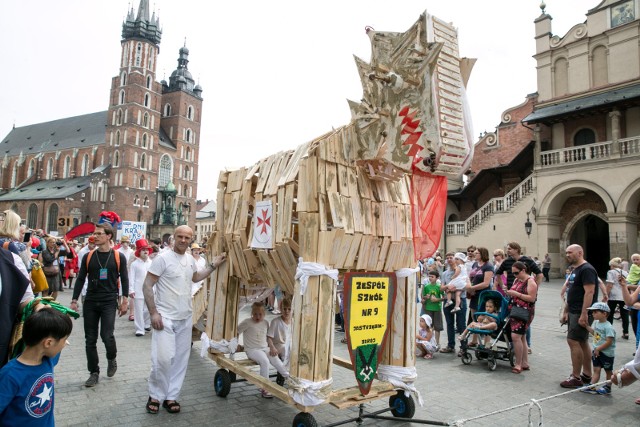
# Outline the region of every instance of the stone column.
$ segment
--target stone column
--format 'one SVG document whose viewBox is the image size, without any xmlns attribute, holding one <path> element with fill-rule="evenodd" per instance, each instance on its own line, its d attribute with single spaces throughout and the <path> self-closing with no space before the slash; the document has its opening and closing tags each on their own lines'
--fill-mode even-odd
<svg viewBox="0 0 640 427">
<path fill-rule="evenodd" d="M 629 260 L 631 255 L 637 252 L 638 248 L 637 240 L 638 230 L 638 223 L 640 219 L 636 213 L 627 212 L 617 213 L 606 214 L 609 225 L 609 231 L 610 251 L 611 257 L 620 257 Z"/>
<path fill-rule="evenodd" d="M 611 153 L 612 157 L 620 157 L 621 150 L 620 149 L 620 144 L 618 141 L 620 137 L 620 121 L 621 113 L 616 109 L 612 111 L 608 115 L 611 120 L 612 142 L 612 151 Z"/>
<path fill-rule="evenodd" d="M 553 278 L 563 277 L 564 273 L 566 242 L 561 241 L 560 217 L 556 215 L 540 215 L 536 218 L 538 238 L 538 246 L 537 251 L 541 258 L 547 252 L 551 259 L 551 264 L 550 277 Z"/>
</svg>

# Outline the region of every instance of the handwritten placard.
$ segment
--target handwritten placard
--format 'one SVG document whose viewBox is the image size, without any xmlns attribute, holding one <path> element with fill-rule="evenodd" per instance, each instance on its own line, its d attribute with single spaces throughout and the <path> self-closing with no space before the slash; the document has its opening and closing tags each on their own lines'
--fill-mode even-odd
<svg viewBox="0 0 640 427">
<path fill-rule="evenodd" d="M 117 230 L 116 237 L 119 240 L 125 235 L 129 237 L 132 245 L 134 245 L 137 240 L 146 238 L 146 234 L 147 222 L 122 221 L 119 225 Z"/>
</svg>

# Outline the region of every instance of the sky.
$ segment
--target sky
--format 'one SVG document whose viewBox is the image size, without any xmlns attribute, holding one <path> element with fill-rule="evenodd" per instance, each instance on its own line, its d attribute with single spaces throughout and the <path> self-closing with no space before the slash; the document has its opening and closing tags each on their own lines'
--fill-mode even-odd
<svg viewBox="0 0 640 427">
<path fill-rule="evenodd" d="M 540 14 L 540 0 L 326 0 L 315 2 L 284 0 L 207 1 L 203 0 L 150 0 L 150 8 L 158 13 L 163 32 L 157 69 L 157 80 L 167 79 L 177 65 L 178 51 L 185 42 L 190 51 L 188 69 L 203 88 L 203 103 L 197 199 L 215 199 L 219 172 L 250 165 L 276 152 L 290 150 L 350 121 L 347 99 L 360 100 L 362 92 L 353 56 L 369 61 L 370 44 L 364 28 L 369 25 L 378 31 L 404 32 L 426 11 L 457 27 L 461 57 L 478 58 L 467 88 L 475 136 L 496 129 L 503 111 L 523 103 L 527 94 L 536 92 L 534 21 Z M 4 2 L 0 19 L 0 82 L 0 138 L 9 133 L 13 125 L 20 126 L 107 110 L 112 76 L 118 76 L 122 23 L 132 2 L 137 12 L 139 0 L 27 0 Z M 552 16 L 552 33 L 562 37 L 571 27 L 585 21 L 587 11 L 599 4 L 601 0 L 545 0 L 547 13 Z"/>
</svg>

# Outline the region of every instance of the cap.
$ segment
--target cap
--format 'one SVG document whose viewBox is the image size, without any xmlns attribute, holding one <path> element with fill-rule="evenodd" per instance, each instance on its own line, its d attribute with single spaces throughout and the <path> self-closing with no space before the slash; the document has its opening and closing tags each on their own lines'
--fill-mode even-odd
<svg viewBox="0 0 640 427">
<path fill-rule="evenodd" d="M 595 302 L 592 306 L 587 309 L 590 310 L 596 310 L 608 313 L 610 312 L 610 308 L 609 307 L 606 303 L 602 302 Z"/>
<path fill-rule="evenodd" d="M 432 325 L 432 319 L 430 315 L 424 314 L 420 316 L 422 317 L 421 318 L 425 320 L 425 322 L 430 329 Z"/>
<path fill-rule="evenodd" d="M 467 259 L 466 254 L 465 254 L 461 252 L 456 252 L 454 256 L 454 259 L 459 259 L 463 261 L 467 261 L 465 260 Z"/>
</svg>

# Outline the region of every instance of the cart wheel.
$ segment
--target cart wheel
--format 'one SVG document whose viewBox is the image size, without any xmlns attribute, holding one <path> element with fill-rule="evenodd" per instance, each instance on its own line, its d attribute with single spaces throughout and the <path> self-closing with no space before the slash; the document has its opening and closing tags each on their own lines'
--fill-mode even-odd
<svg viewBox="0 0 640 427">
<path fill-rule="evenodd" d="M 412 418 L 415 413 L 415 404 L 413 399 L 411 396 L 407 397 L 403 391 L 398 391 L 396 395 L 390 397 L 389 402 L 389 407 L 394 409 L 390 410 L 395 417 L 408 418 Z"/>
<path fill-rule="evenodd" d="M 473 357 L 470 353 L 466 352 L 462 354 L 462 360 L 463 364 L 468 365 L 470 365 L 473 359 Z"/>
<path fill-rule="evenodd" d="M 229 373 L 231 383 L 233 383 L 237 381 L 236 373 L 234 372 L 228 371 L 228 375 Z"/>
<path fill-rule="evenodd" d="M 216 394 L 221 397 L 225 397 L 229 394 L 231 387 L 231 376 L 229 372 L 225 369 L 219 369 L 216 373 L 214 377 L 214 387 Z"/>
<path fill-rule="evenodd" d="M 515 367 L 515 352 L 512 350 L 510 350 L 509 353 L 509 360 L 511 367 Z"/>
<path fill-rule="evenodd" d="M 300 412 L 294 417 L 292 427 L 317 427 L 317 423 L 314 417 L 310 413 Z"/>
<path fill-rule="evenodd" d="M 488 366 L 490 371 L 495 371 L 497 367 L 497 363 L 496 359 L 492 356 L 488 358 Z"/>
<path fill-rule="evenodd" d="M 284 386 L 285 382 L 285 378 L 279 373 L 277 373 L 276 380 L 276 384 L 278 384 L 280 386 Z"/>
</svg>

